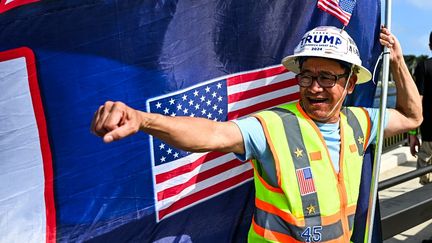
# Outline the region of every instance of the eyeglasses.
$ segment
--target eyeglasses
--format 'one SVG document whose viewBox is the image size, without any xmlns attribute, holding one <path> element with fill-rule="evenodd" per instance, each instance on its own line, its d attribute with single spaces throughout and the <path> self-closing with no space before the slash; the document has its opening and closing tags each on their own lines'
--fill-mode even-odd
<svg viewBox="0 0 432 243">
<path fill-rule="evenodd" d="M 300 73 L 295 76 L 297 78 L 299 86 L 303 87 L 307 87 L 311 86 L 314 80 L 317 80 L 317 82 L 321 87 L 326 88 L 330 88 L 334 86 L 339 79 L 344 77 L 348 77 L 350 73 L 345 73 L 337 75 L 322 73 L 321 73 L 317 76 L 312 76 L 311 74 L 305 73 Z"/>
</svg>

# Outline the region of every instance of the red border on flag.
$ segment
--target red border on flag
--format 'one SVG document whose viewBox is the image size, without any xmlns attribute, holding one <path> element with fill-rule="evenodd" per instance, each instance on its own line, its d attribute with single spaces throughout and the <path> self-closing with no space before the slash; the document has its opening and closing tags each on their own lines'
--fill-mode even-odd
<svg viewBox="0 0 432 243">
<path fill-rule="evenodd" d="M 54 198 L 53 166 L 52 163 L 52 155 L 48 137 L 46 121 L 38 83 L 35 57 L 33 51 L 26 46 L 2 52 L 0 52 L 0 61 L 4 61 L 25 57 L 28 76 L 29 86 L 36 121 L 38 129 L 43 163 L 45 186 L 44 192 L 46 213 L 46 242 L 50 243 L 52 242 L 56 242 L 56 212 Z"/>
<path fill-rule="evenodd" d="M 40 0 L 12 0 L 11 2 L 7 3 L 5 2 L 8 0 L 0 0 L 0 14 L 5 12 L 9 10 L 20 6 L 23 5 L 29 4 L 34 2 L 38 2 Z"/>
</svg>

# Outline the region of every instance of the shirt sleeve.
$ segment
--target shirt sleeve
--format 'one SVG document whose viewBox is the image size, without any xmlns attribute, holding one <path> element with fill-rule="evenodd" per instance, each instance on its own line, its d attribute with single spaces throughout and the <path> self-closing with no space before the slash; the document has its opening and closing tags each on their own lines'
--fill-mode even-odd
<svg viewBox="0 0 432 243">
<path fill-rule="evenodd" d="M 375 144 L 376 143 L 376 139 L 379 123 L 378 125 L 379 115 L 379 109 L 377 108 L 365 108 L 366 110 L 369 114 L 371 121 L 371 126 L 370 137 L 367 147 L 371 144 Z M 384 128 L 386 128 L 388 124 L 389 110 L 388 112 L 388 108 L 386 112 L 385 111 L 384 124 Z"/>
<path fill-rule="evenodd" d="M 239 120 L 234 120 L 234 121 L 240 129 L 243 139 L 244 144 L 245 154 L 236 154 L 237 158 L 243 161 L 245 161 L 253 158 L 258 159 L 262 158 L 267 153 L 269 149 L 266 140 L 264 132 L 260 122 L 254 117 L 249 117 Z"/>
</svg>

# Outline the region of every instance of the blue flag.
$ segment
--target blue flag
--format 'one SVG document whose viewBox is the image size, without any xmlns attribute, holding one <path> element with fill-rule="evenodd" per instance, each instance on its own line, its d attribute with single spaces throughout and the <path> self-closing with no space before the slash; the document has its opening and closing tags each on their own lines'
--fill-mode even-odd
<svg viewBox="0 0 432 243">
<path fill-rule="evenodd" d="M 306 31 L 320 25 L 343 26 L 338 18 L 318 8 L 317 1 L 209 1 L 112 1 L 77 0 L 73 1 L 11 0 L 0 2 L 0 183 L 0 236 L 4 242 L 202 242 L 240 242 L 245 241 L 252 217 L 254 193 L 251 164 L 238 161 L 232 154 L 210 153 L 188 153 L 172 147 L 157 139 L 142 133 L 111 144 L 106 144 L 89 132 L 92 115 L 106 100 L 121 101 L 137 109 L 173 116 L 195 116 L 220 121 L 235 119 L 283 103 L 295 101 L 299 96 L 294 74 L 280 65 L 281 58 L 290 54 Z M 366 0 L 354 7 L 346 29 L 358 45 L 364 66 L 372 70 L 381 48 L 378 42 L 380 14 L 380 1 Z M 375 86 L 370 82 L 358 86 L 350 99 L 353 105 L 372 106 Z"/>
</svg>

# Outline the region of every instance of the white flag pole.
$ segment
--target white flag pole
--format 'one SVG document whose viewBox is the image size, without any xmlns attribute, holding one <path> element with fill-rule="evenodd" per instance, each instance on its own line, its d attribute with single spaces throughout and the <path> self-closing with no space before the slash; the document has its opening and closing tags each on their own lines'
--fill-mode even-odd
<svg viewBox="0 0 432 243">
<path fill-rule="evenodd" d="M 373 166 L 371 186 L 370 190 L 368 212 L 367 216 L 365 238 L 365 242 L 372 243 L 372 234 L 374 224 L 375 210 L 376 203 L 377 199 L 379 174 L 381 165 L 381 159 L 382 149 L 384 130 L 384 119 L 386 111 L 387 101 L 387 97 L 389 74 L 389 66 L 390 62 L 389 49 L 386 47 L 384 47 L 383 64 L 383 72 L 381 84 L 380 106 L 379 115 L 379 123 L 377 135 L 374 160 Z M 392 4 L 391 0 L 385 0 L 385 25 L 388 30 L 392 29 L 391 28 L 391 8 Z"/>
</svg>

